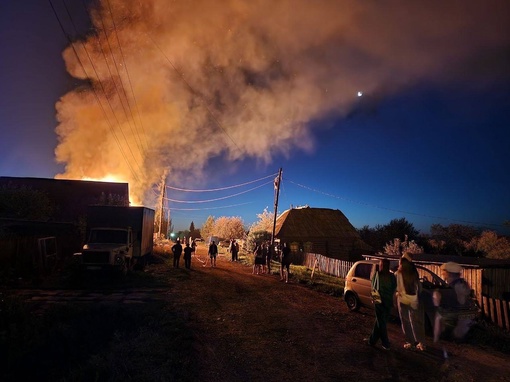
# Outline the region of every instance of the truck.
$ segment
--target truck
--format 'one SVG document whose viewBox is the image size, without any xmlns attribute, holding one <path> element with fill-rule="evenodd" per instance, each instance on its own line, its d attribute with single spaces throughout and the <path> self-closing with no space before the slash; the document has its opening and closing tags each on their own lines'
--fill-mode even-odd
<svg viewBox="0 0 510 382">
<path fill-rule="evenodd" d="M 94 205 L 87 208 L 86 229 L 86 240 L 81 253 L 75 253 L 83 269 L 91 270 L 108 269 L 114 269 L 124 273 L 129 269 L 141 269 L 145 266 L 148 256 L 152 255 L 153 247 L 154 221 L 155 211 L 146 207 L 122 206 L 110 206 Z"/>
</svg>

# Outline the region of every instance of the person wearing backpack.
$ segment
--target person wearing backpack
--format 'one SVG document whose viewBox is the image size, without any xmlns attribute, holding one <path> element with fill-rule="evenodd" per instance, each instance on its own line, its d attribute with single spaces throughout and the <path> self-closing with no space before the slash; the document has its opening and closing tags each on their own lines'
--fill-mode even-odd
<svg viewBox="0 0 510 382">
<path fill-rule="evenodd" d="M 434 291 L 433 296 L 434 304 L 437 308 L 434 326 L 434 342 L 437 342 L 442 334 L 451 334 L 455 340 L 459 340 L 463 339 L 475 321 L 473 317 L 477 309 L 471 295 L 471 289 L 468 283 L 461 275 L 463 269 L 458 263 L 452 262 L 447 262 L 441 266 L 441 271 L 442 277 L 448 285 L 448 288 Z"/>
</svg>

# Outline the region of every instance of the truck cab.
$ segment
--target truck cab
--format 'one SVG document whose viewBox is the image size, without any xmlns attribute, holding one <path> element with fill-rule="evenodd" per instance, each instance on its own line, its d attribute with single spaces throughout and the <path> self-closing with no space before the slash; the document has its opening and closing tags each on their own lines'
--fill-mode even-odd
<svg viewBox="0 0 510 382">
<path fill-rule="evenodd" d="M 117 268 L 123 272 L 128 269 L 133 256 L 133 233 L 131 227 L 121 228 L 97 227 L 91 229 L 87 243 L 84 245 L 81 256 L 81 264 L 87 269 L 102 269 L 110 267 Z"/>
</svg>

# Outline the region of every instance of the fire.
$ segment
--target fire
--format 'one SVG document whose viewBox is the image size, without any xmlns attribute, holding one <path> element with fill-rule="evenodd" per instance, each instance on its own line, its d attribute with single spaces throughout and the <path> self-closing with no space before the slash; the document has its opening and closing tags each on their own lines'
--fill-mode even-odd
<svg viewBox="0 0 510 382">
<path fill-rule="evenodd" d="M 129 183 L 127 180 L 119 176 L 109 174 L 101 178 L 82 177 L 81 180 L 90 181 L 108 182 L 121 183 Z"/>
<path fill-rule="evenodd" d="M 101 178 L 83 177 L 82 176 L 81 180 L 88 181 L 107 182 L 120 183 L 130 183 L 124 177 L 116 175 L 109 174 Z M 143 204 L 132 192 L 130 188 L 129 191 L 129 204 L 132 206 L 142 206 Z"/>
</svg>

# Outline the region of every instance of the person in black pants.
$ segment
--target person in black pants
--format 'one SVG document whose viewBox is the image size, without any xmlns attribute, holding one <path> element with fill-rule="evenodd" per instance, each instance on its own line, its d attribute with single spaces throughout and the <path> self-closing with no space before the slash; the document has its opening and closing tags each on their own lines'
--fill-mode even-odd
<svg viewBox="0 0 510 382">
<path fill-rule="evenodd" d="M 387 325 L 393 305 L 393 297 L 396 290 L 397 283 L 396 278 L 390 271 L 390 262 L 387 258 L 380 261 L 379 269 L 374 276 L 371 284 L 378 290 L 381 297 L 381 303 L 374 303 L 376 318 L 371 335 L 368 339 L 368 344 L 374 347 L 380 338 L 383 349 L 388 350 L 390 349 L 390 344 L 387 331 Z M 378 282 L 375 281 L 377 276 Z"/>
<path fill-rule="evenodd" d="M 185 268 L 187 269 L 191 269 L 191 258 L 193 250 L 193 248 L 188 244 L 190 243 L 186 243 L 186 245 L 184 249 L 184 256 Z"/>
<path fill-rule="evenodd" d="M 291 257 L 290 259 L 291 250 L 287 243 L 284 243 L 283 246 L 281 256 L 280 281 L 285 281 L 285 283 L 288 283 L 289 275 L 290 271 Z"/>
<path fill-rule="evenodd" d="M 173 267 L 175 268 L 179 268 L 179 263 L 181 254 L 183 249 L 179 239 L 178 238 L 176 242 L 172 248 L 171 247 L 174 256 L 173 261 Z"/>
</svg>

